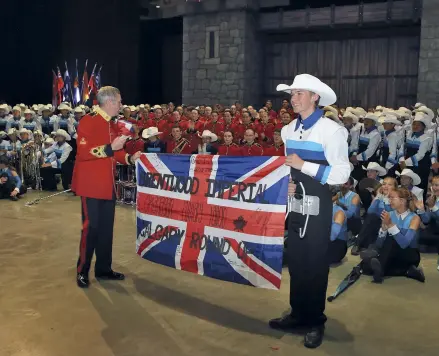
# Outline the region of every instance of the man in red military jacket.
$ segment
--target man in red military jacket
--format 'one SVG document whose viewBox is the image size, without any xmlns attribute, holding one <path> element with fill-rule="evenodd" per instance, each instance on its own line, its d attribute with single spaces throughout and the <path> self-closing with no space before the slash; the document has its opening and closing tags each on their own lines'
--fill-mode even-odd
<svg viewBox="0 0 439 356">
<path fill-rule="evenodd" d="M 240 155 L 245 156 L 263 156 L 264 154 L 264 150 L 262 146 L 255 142 L 255 132 L 254 130 L 250 128 L 245 131 L 244 138 L 244 144 L 241 146 Z"/>
<path fill-rule="evenodd" d="M 118 128 L 115 119 L 121 107 L 121 98 L 119 90 L 113 87 L 104 87 L 99 90 L 97 98 L 99 106 L 94 113 L 83 117 L 80 122 L 77 129 L 77 153 L 72 185 L 72 190 L 81 197 L 82 217 L 82 230 L 80 246 L 80 254 L 77 265 L 77 285 L 82 288 L 87 288 L 89 284 L 88 274 L 94 251 L 96 250 L 95 276 L 99 279 L 124 280 L 124 275 L 113 271 L 111 266 L 112 260 L 113 225 L 114 221 L 116 192 L 115 191 L 115 178 L 116 162 L 123 164 L 134 164 L 135 160 L 139 158 L 141 153 L 137 152 L 131 156 L 123 150 L 127 136 L 118 136 Z"/>
<path fill-rule="evenodd" d="M 279 129 L 275 129 L 274 132 L 273 136 L 274 144 L 270 146 L 264 148 L 264 155 L 267 156 L 285 156 L 285 149 L 281 135 L 281 130 Z"/>
</svg>

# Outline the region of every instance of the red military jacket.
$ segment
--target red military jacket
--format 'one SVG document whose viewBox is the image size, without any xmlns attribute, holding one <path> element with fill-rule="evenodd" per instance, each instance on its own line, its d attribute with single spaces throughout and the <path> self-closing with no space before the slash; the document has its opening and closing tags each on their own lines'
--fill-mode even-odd
<svg viewBox="0 0 439 356">
<path fill-rule="evenodd" d="M 116 161 L 122 164 L 130 164 L 130 155 L 123 150 L 115 151 L 111 150 L 111 143 L 118 135 L 118 130 L 116 122 L 107 114 L 99 108 L 95 111 L 97 112 L 85 116 L 81 119 L 77 128 L 77 150 L 76 161 L 73 174 L 72 189 L 78 196 L 98 199 L 109 200 L 113 199 L 116 193 L 115 186 Z"/>
<path fill-rule="evenodd" d="M 229 145 L 224 144 L 219 146 L 218 147 L 218 155 L 235 156 L 239 156 L 240 154 L 241 149 L 237 144 L 233 143 Z"/>
<path fill-rule="evenodd" d="M 264 148 L 264 155 L 267 156 L 284 156 L 285 154 L 285 148 L 283 142 L 281 145 L 277 146 L 276 145 L 270 146 Z"/>
<path fill-rule="evenodd" d="M 250 145 L 248 144 L 244 144 L 240 149 L 240 155 L 243 156 L 263 156 L 264 154 L 264 150 L 262 146 L 257 143 L 254 143 Z"/>
</svg>

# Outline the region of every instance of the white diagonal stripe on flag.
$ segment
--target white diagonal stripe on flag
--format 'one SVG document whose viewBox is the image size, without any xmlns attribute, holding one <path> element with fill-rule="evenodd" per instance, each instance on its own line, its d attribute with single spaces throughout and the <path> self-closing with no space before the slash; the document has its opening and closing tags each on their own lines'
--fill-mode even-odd
<svg viewBox="0 0 439 356">
<path fill-rule="evenodd" d="M 139 193 L 143 193 L 158 196 L 170 198 L 183 200 L 187 201 L 190 200 L 190 194 L 189 194 L 174 192 L 166 190 L 151 188 L 148 187 L 138 186 L 137 191 Z"/>
<path fill-rule="evenodd" d="M 205 226 L 205 235 L 215 236 L 221 238 L 226 237 L 231 238 L 237 241 L 238 243 L 243 242 L 247 242 L 259 244 L 270 245 L 283 245 L 284 241 L 284 236 L 275 237 L 271 237 L 248 234 L 229 230 L 220 229 L 213 227 Z"/>
<path fill-rule="evenodd" d="M 286 205 L 263 204 L 257 203 L 250 203 L 241 201 L 237 201 L 225 199 L 215 198 L 208 198 L 208 204 L 239 209 L 242 209 L 252 211 L 257 211 L 277 213 L 281 213 L 285 214 L 286 210 Z"/>
</svg>

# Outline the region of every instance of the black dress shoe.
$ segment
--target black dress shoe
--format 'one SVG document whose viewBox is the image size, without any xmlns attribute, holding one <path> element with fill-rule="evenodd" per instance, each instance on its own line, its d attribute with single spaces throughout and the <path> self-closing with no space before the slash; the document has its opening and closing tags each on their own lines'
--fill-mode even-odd
<svg viewBox="0 0 439 356">
<path fill-rule="evenodd" d="M 409 267 L 409 268 L 406 275 L 409 278 L 414 279 L 420 282 L 424 283 L 425 281 L 425 276 L 421 267 L 417 267 L 413 265 Z"/>
<path fill-rule="evenodd" d="M 382 267 L 380 261 L 376 258 L 372 258 L 370 261 L 370 265 L 373 272 L 373 279 L 375 283 L 382 283 L 383 281 L 383 276 Z"/>
<path fill-rule="evenodd" d="M 111 280 L 124 280 L 125 278 L 124 274 L 116 272 L 112 270 L 111 271 L 104 273 L 95 273 L 95 275 L 96 279 Z"/>
<path fill-rule="evenodd" d="M 77 283 L 78 287 L 83 288 L 88 288 L 90 283 L 87 275 L 86 275 L 82 273 L 78 273 L 77 276 Z"/>
<path fill-rule="evenodd" d="M 274 329 L 286 331 L 290 331 L 296 329 L 302 328 L 304 325 L 300 320 L 288 314 L 283 317 L 270 320 L 269 322 L 269 326 Z"/>
<path fill-rule="evenodd" d="M 316 327 L 312 328 L 309 332 L 307 332 L 304 338 L 304 346 L 308 348 L 315 348 L 319 347 L 322 343 L 324 335 L 324 327 L 322 326 L 320 327 Z"/>
</svg>

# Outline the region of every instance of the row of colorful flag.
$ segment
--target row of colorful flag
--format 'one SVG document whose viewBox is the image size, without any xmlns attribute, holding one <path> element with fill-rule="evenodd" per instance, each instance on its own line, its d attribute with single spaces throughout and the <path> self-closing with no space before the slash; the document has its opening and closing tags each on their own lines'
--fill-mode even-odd
<svg viewBox="0 0 439 356">
<path fill-rule="evenodd" d="M 65 71 L 63 77 L 59 66 L 56 67 L 57 71 L 52 70 L 53 75 L 52 94 L 52 105 L 57 106 L 62 102 L 70 102 L 74 108 L 75 107 L 81 104 L 85 104 L 90 99 L 91 95 L 95 101 L 96 95 L 102 84 L 101 79 L 101 75 L 102 65 L 97 71 L 97 62 L 93 68 L 92 73 L 89 80 L 87 68 L 88 60 L 86 60 L 81 82 L 80 84 L 78 65 L 78 60 L 76 59 L 75 75 L 72 83 L 67 64 L 65 61 Z"/>
</svg>

